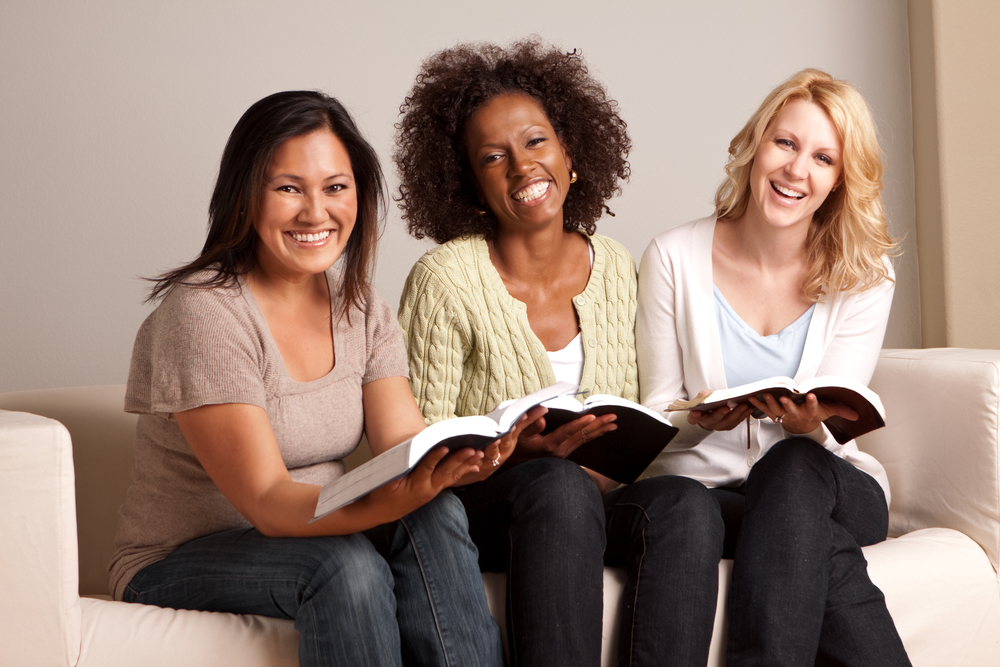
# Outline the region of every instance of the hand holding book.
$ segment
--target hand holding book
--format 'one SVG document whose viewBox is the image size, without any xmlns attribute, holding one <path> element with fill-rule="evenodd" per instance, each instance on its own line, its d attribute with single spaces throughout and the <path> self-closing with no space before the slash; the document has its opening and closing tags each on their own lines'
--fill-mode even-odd
<svg viewBox="0 0 1000 667">
<path fill-rule="evenodd" d="M 704 393 L 691 400 L 676 400 L 667 407 L 668 411 L 691 410 L 706 413 L 728 406 L 731 410 L 730 415 L 744 413 L 751 415 L 750 406 L 759 412 L 758 416 L 766 416 L 783 425 L 788 413 L 794 413 L 788 427 L 804 429 L 812 421 L 824 423 L 837 441 L 841 444 L 885 425 L 885 411 L 878 396 L 861 383 L 846 378 L 830 377 L 819 377 L 797 384 L 789 377 L 776 377 L 733 388 Z M 767 396 L 771 397 L 771 403 L 767 403 Z"/>
<path fill-rule="evenodd" d="M 803 401 L 796 401 L 788 396 L 775 397 L 768 392 L 761 395 L 749 397 L 749 402 L 756 408 L 755 412 L 781 425 L 786 432 L 793 435 L 801 435 L 811 433 L 830 418 L 835 417 L 852 422 L 858 421 L 859 416 L 858 412 L 846 404 L 828 401 L 822 402 L 812 393 L 806 393 Z"/>
</svg>

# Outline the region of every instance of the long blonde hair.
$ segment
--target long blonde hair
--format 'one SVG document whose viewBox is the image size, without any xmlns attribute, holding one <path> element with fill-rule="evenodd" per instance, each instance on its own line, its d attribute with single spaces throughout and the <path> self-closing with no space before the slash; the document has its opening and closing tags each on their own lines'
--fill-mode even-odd
<svg viewBox="0 0 1000 667">
<path fill-rule="evenodd" d="M 850 84 L 815 69 L 805 69 L 794 75 L 771 92 L 739 133 L 731 141 L 725 181 L 718 188 L 715 198 L 716 215 L 720 220 L 737 219 L 746 212 L 751 194 L 750 173 L 759 144 L 770 123 L 788 102 L 798 100 L 814 102 L 824 110 L 836 128 L 843 144 L 841 185 L 831 193 L 815 213 L 806 243 L 809 268 L 804 283 L 805 294 L 812 301 L 820 300 L 825 288 L 834 292 L 863 291 L 891 278 L 882 257 L 896 254 L 897 242 L 889 236 L 881 197 L 882 166 L 874 119 L 870 108 L 860 93 Z"/>
</svg>

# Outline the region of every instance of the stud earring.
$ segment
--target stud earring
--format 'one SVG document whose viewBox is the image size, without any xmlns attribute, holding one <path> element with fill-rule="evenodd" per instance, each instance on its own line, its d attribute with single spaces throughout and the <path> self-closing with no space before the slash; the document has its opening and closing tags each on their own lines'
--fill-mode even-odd
<svg viewBox="0 0 1000 667">
<path fill-rule="evenodd" d="M 485 216 L 487 212 L 487 208 L 483 208 L 475 207 L 477 214 L 481 216 Z"/>
<path fill-rule="evenodd" d="M 572 184 L 578 181 L 578 175 L 576 171 L 574 170 L 570 170 L 570 178 L 569 183 Z"/>
</svg>

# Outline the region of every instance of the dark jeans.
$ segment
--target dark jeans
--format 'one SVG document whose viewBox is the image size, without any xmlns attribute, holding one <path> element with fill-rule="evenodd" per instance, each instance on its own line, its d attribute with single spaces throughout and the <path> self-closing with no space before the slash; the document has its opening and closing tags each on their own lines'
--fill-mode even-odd
<svg viewBox="0 0 1000 667">
<path fill-rule="evenodd" d="M 299 659 L 302 666 L 331 665 L 503 665 L 503 654 L 499 631 L 489 612 L 463 508 L 450 492 L 446 492 L 401 520 L 357 534 L 339 537 L 269 538 L 251 528 L 226 531 L 190 541 L 162 560 L 141 570 L 127 586 L 124 600 L 173 608 L 253 614 L 292 619 L 300 633 Z"/>
<path fill-rule="evenodd" d="M 612 492 L 603 499 L 587 474 L 577 465 L 561 459 L 544 458 L 526 462 L 458 492 L 469 513 L 470 533 L 480 552 L 480 567 L 485 571 L 508 572 L 507 621 L 511 665 L 518 667 L 542 665 L 546 667 L 599 665 L 601 653 L 604 564 L 626 567 L 628 574 L 623 604 L 619 648 L 619 665 L 704 665 L 707 659 L 717 593 L 704 591 L 705 586 L 717 587 L 719 551 L 723 530 L 716 505 L 703 485 L 685 478 L 665 477 L 646 480 Z"/>
<path fill-rule="evenodd" d="M 704 666 L 708 659 L 718 592 L 718 567 L 724 530 L 716 503 L 703 483 L 684 477 L 662 476 L 639 481 L 605 495 L 607 538 L 605 564 L 627 568 L 619 630 L 618 665 Z"/>
<path fill-rule="evenodd" d="M 728 665 L 792 665 L 897 666 L 910 664 L 880 590 L 870 581 L 861 547 L 885 540 L 888 526 L 888 512 L 883 491 L 873 478 L 805 437 L 779 441 L 752 469 L 745 484 L 745 512 L 735 545 L 734 570 L 729 599 Z M 728 530 L 739 526 L 737 493 L 730 490 L 715 490 Z"/>
</svg>

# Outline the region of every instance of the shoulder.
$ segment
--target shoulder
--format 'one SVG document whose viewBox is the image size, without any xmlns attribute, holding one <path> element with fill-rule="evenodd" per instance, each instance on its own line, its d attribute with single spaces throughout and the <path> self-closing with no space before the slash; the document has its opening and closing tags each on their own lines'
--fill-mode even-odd
<svg viewBox="0 0 1000 667">
<path fill-rule="evenodd" d="M 595 234 L 588 238 L 595 248 L 595 252 L 599 249 L 615 262 L 620 263 L 629 263 L 634 264 L 634 260 L 630 252 L 619 242 L 606 236 Z"/>
<path fill-rule="evenodd" d="M 424 295 L 438 287 L 449 292 L 475 290 L 482 287 L 483 276 L 478 267 L 485 256 L 488 262 L 488 250 L 483 236 L 468 236 L 451 240 L 428 251 L 415 263 L 409 274 L 404 288 L 403 301 L 413 298 L 418 294 Z"/>
<path fill-rule="evenodd" d="M 381 296 L 377 291 L 374 286 L 369 286 L 364 293 L 363 300 L 363 315 L 370 331 L 373 327 L 379 327 L 396 324 L 396 317 L 390 306 Z"/>
<path fill-rule="evenodd" d="M 698 219 L 669 228 L 655 236 L 647 249 L 647 253 L 654 250 L 662 254 L 679 253 L 687 252 L 693 247 L 699 247 L 711 242 L 717 218 L 713 215 L 708 217 Z"/>
<path fill-rule="evenodd" d="M 613 283 L 627 283 L 631 286 L 626 291 L 633 292 L 636 279 L 636 270 L 634 258 L 623 245 L 616 241 L 607 237 L 595 234 L 589 238 L 594 250 L 594 274 L 609 286 Z M 620 289 L 608 287 L 616 292 Z"/>
<path fill-rule="evenodd" d="M 457 238 L 440 245 L 428 251 L 422 256 L 417 265 L 433 268 L 450 268 L 466 262 L 472 261 L 479 256 L 486 246 L 483 236 L 476 235 Z"/>
<path fill-rule="evenodd" d="M 226 286 L 206 287 L 181 284 L 174 286 L 145 321 L 140 332 L 172 335 L 184 338 L 203 334 L 207 331 L 218 331 L 240 326 L 250 321 L 249 313 L 240 282 Z M 194 283 L 200 278 L 208 279 L 212 275 L 205 271 L 204 275 L 196 274 L 191 278 Z"/>
</svg>

